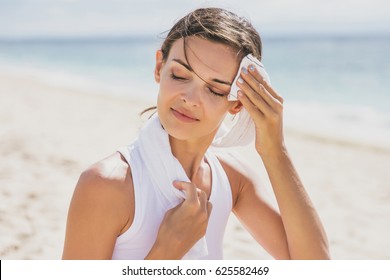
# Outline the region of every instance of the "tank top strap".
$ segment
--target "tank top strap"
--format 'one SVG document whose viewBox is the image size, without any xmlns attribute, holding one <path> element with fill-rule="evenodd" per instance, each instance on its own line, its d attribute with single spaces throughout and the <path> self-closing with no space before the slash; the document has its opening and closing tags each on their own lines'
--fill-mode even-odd
<svg viewBox="0 0 390 280">
<path fill-rule="evenodd" d="M 209 251 L 210 254 L 200 259 L 223 259 L 223 238 L 228 219 L 232 209 L 232 195 L 230 183 L 226 174 L 216 155 L 208 151 L 205 155 L 206 159 L 210 166 L 212 175 L 212 187 L 209 201 L 213 204 L 213 209 L 210 216 L 206 234 L 206 238 Z"/>
<path fill-rule="evenodd" d="M 220 200 L 221 198 L 225 198 L 224 206 L 229 208 L 231 211 L 232 207 L 232 195 L 230 182 L 226 173 L 218 158 L 213 152 L 208 150 L 205 155 L 206 159 L 210 166 L 213 178 L 212 183 L 213 183 L 210 198 L 211 203 L 217 199 Z"/>
</svg>

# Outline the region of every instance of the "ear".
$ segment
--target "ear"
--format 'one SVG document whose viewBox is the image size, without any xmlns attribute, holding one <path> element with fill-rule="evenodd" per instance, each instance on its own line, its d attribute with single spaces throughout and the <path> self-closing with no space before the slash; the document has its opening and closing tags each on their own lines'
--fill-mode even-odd
<svg viewBox="0 0 390 280">
<path fill-rule="evenodd" d="M 163 64 L 163 55 L 161 50 L 157 50 L 156 55 L 156 61 L 154 74 L 155 78 L 155 80 L 158 84 L 159 83 L 161 79 L 161 71 Z"/>
<path fill-rule="evenodd" d="M 240 112 L 243 107 L 242 103 L 239 101 L 234 101 L 234 102 L 231 106 L 228 111 L 230 114 L 234 115 Z"/>
</svg>

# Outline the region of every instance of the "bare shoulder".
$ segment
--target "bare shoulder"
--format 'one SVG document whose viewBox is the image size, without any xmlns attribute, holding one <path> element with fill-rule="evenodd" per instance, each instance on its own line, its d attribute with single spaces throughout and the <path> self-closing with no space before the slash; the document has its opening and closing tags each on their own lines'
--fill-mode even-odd
<svg viewBox="0 0 390 280">
<path fill-rule="evenodd" d="M 77 208 L 82 207 L 88 208 L 91 215 L 101 215 L 116 223 L 114 225 L 117 230 L 119 235 L 124 227 L 132 220 L 134 201 L 133 182 L 130 167 L 120 154 L 117 152 L 108 157 L 92 165 L 81 174 L 75 190 L 71 205 L 73 205 Z"/>
<path fill-rule="evenodd" d="M 226 173 L 230 183 L 232 190 L 233 201 L 233 205 L 235 205 L 239 196 L 243 189 L 249 186 L 255 186 L 259 178 L 259 175 L 255 173 L 253 167 L 246 163 L 238 157 L 232 153 L 218 153 L 217 157 Z"/>
<path fill-rule="evenodd" d="M 226 172 L 232 173 L 231 176 L 233 176 L 249 178 L 254 175 L 253 174 L 253 168 L 249 164 L 244 162 L 241 158 L 234 154 L 235 153 L 218 153 L 217 156 L 218 159 Z"/>
<path fill-rule="evenodd" d="M 79 181 L 78 186 L 82 186 L 85 188 L 92 188 L 96 189 L 98 188 L 101 190 L 95 190 L 104 192 L 119 191 L 124 190 L 132 181 L 131 171 L 130 167 L 120 153 L 116 152 L 108 157 L 94 164 L 84 171 L 81 175 Z"/>
<path fill-rule="evenodd" d="M 63 255 L 63 259 L 111 259 L 116 240 L 119 235 L 131 225 L 134 214 L 134 202 L 133 187 L 130 168 L 119 153 L 115 153 L 93 165 L 82 173 L 76 186 L 69 209 L 67 223 Z"/>
</svg>

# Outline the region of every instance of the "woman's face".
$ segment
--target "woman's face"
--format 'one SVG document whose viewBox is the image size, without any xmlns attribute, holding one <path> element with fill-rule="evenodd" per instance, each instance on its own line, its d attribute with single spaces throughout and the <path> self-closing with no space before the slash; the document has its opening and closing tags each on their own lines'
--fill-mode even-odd
<svg viewBox="0 0 390 280">
<path fill-rule="evenodd" d="M 161 50 L 156 53 L 156 60 L 155 79 L 160 85 L 157 106 L 160 119 L 166 131 L 172 136 L 181 140 L 197 140 L 204 138 L 212 140 L 219 126 L 223 120 L 227 112 L 234 114 L 240 110 L 242 105 L 237 101 L 232 102 L 227 100 L 231 85 L 237 72 L 239 63 L 236 52 L 226 45 L 195 37 L 187 37 L 185 44 L 186 54 L 184 52 L 184 39 L 178 39 L 172 46 L 167 59 L 163 62 Z"/>
</svg>

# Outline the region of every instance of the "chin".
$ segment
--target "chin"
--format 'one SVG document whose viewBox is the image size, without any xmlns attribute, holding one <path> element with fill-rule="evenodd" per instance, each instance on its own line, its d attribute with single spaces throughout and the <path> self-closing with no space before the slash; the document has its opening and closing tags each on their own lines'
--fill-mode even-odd
<svg viewBox="0 0 390 280">
<path fill-rule="evenodd" d="M 159 115 L 160 121 L 166 132 L 172 137 L 178 140 L 185 141 L 199 139 L 201 138 L 208 139 L 210 135 L 213 139 L 215 134 L 218 129 L 218 127 L 209 133 L 204 131 L 212 128 L 201 127 L 198 125 L 202 125 L 201 122 L 187 123 L 181 123 L 172 115 L 168 113 L 159 111 Z"/>
<path fill-rule="evenodd" d="M 166 132 L 172 137 L 179 140 L 187 140 L 192 139 L 199 136 L 194 132 L 194 129 L 188 128 L 175 124 L 168 124 L 164 125 L 163 123 L 163 126 Z"/>
</svg>

